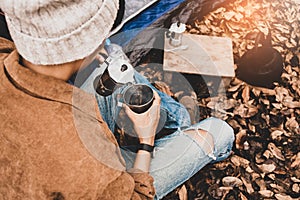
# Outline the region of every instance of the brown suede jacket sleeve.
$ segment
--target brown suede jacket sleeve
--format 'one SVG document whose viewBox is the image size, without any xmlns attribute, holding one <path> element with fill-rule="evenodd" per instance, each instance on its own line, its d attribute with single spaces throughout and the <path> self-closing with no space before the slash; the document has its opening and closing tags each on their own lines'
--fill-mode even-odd
<svg viewBox="0 0 300 200">
<path fill-rule="evenodd" d="M 137 200 L 149 200 L 154 199 L 155 191 L 153 184 L 154 181 L 152 177 L 147 173 L 137 170 L 130 170 L 129 174 L 125 172 L 114 181 L 107 186 L 100 199 L 107 199 L 122 200 L 126 199 Z M 129 179 L 133 179 L 135 181 L 128 181 Z M 110 191 L 114 191 L 113 193 Z"/>
<path fill-rule="evenodd" d="M 139 195 L 140 198 L 136 198 L 139 199 L 154 199 L 155 191 L 153 184 L 154 180 L 152 176 L 151 177 L 148 173 L 142 172 L 132 171 L 130 174 L 133 178 L 135 182 L 135 187 L 133 195 Z M 132 199 L 134 199 L 133 197 Z"/>
</svg>

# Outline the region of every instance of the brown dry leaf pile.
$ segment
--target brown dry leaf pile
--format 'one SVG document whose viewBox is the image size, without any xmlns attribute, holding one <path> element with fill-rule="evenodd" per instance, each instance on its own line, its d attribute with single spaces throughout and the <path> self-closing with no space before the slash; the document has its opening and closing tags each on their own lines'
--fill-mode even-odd
<svg viewBox="0 0 300 200">
<path fill-rule="evenodd" d="M 300 0 L 236 0 L 210 13 L 203 18 L 189 23 L 188 28 L 188 33 L 216 36 L 230 37 L 233 41 L 234 57 L 236 61 L 248 50 L 254 47 L 254 41 L 259 30 L 267 34 L 269 27 L 272 33 L 272 44 L 282 55 L 285 60 L 281 83 L 276 83 L 275 89 L 268 89 L 251 86 L 236 78 L 232 80 L 226 96 L 220 96 L 200 99 L 198 104 L 212 110 L 211 115 L 219 117 L 227 121 L 234 128 L 236 135 L 236 140 L 232 156 L 225 161 L 211 165 L 206 167 L 185 183 L 189 199 L 270 199 L 287 200 L 300 199 L 300 73 L 299 61 L 300 57 Z M 173 193 L 164 199 L 177 199 L 178 197 Z"/>
</svg>

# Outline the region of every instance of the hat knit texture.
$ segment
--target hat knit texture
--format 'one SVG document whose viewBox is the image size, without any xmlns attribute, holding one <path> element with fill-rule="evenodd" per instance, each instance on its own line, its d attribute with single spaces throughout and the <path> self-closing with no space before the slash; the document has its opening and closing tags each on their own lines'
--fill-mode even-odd
<svg viewBox="0 0 300 200">
<path fill-rule="evenodd" d="M 0 6 L 5 14 L 10 33 L 18 51 L 22 57 L 35 64 L 49 65 L 65 63 L 85 58 L 96 50 L 109 34 L 114 22 L 118 9 L 119 0 L 2 0 Z"/>
</svg>

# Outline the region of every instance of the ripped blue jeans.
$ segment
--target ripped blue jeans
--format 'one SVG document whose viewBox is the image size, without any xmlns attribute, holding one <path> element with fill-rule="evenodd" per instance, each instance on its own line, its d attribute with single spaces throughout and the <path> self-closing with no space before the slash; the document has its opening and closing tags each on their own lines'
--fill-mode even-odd
<svg viewBox="0 0 300 200">
<path fill-rule="evenodd" d="M 233 129 L 225 122 L 216 118 L 209 118 L 191 126 L 190 118 L 188 113 L 184 106 L 180 104 L 167 95 L 159 91 L 148 82 L 147 79 L 136 72 L 135 77 L 136 83 L 143 83 L 148 85 L 158 92 L 161 98 L 161 109 L 162 127 L 176 130 L 171 134 L 156 140 L 155 145 L 154 156 L 151 162 L 150 169 L 150 173 L 154 179 L 154 186 L 156 190 L 156 194 L 155 199 L 160 199 L 190 178 L 202 168 L 209 163 L 223 160 L 229 156 L 234 139 Z M 111 96 L 103 97 L 96 94 L 97 101 L 103 118 L 113 132 L 116 124 L 118 114 L 121 108 L 118 107 L 119 97 L 125 89 L 119 87 Z M 127 165 L 128 169 L 132 167 L 135 159 L 135 152 L 129 147 L 121 147 L 121 151 Z M 201 132 L 206 131 L 206 135 Z M 82 88 L 88 91 L 90 89 Z"/>
<path fill-rule="evenodd" d="M 154 156 L 151 162 L 150 173 L 154 179 L 154 186 L 156 190 L 156 195 L 155 199 L 160 199 L 175 189 L 190 178 L 202 168 L 209 163 L 223 160 L 229 156 L 234 138 L 233 131 L 231 127 L 225 122 L 216 118 L 208 118 L 183 130 L 180 129 L 172 134 L 159 139 L 155 141 L 155 151 Z M 211 149 L 203 149 L 201 145 L 195 139 L 192 135 L 186 133 L 186 131 L 191 130 L 197 131 L 199 129 L 207 131 L 213 137 L 213 144 L 211 144 Z M 132 168 L 136 154 L 129 150 L 123 149 L 122 152 L 124 159 L 126 160 L 127 168 Z"/>
</svg>

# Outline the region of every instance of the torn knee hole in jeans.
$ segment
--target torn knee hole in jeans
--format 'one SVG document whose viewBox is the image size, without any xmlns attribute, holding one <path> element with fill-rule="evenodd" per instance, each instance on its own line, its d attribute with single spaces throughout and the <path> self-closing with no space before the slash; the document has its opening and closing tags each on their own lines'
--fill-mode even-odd
<svg viewBox="0 0 300 200">
<path fill-rule="evenodd" d="M 216 160 L 216 158 L 214 154 L 214 139 L 212 135 L 208 132 L 204 130 L 200 129 L 193 129 L 185 131 L 184 132 L 184 133 L 191 136 L 194 140 L 194 141 L 198 143 L 198 144 L 206 154 L 214 160 Z"/>
</svg>

